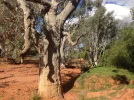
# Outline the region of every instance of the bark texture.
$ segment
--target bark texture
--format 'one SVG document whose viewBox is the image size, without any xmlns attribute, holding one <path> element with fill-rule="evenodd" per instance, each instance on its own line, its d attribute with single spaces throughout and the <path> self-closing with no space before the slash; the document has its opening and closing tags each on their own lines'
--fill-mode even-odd
<svg viewBox="0 0 134 100">
<path fill-rule="evenodd" d="M 65 35 L 61 40 L 60 52 L 61 58 L 61 63 L 64 63 L 65 57 L 64 49 L 65 43 L 67 39 L 67 37 Z"/>
<path fill-rule="evenodd" d="M 33 27 L 33 24 L 31 24 L 30 15 L 31 14 L 30 10 L 27 6 L 26 2 L 28 1 L 41 4 L 42 5 L 44 5 L 44 19 L 46 23 L 44 27 L 44 35 L 43 33 L 38 43 L 39 47 L 35 46 L 38 48 L 39 48 L 40 56 L 40 62 L 39 81 L 39 85 L 38 92 L 41 97 L 42 98 L 44 99 L 62 97 L 63 95 L 63 93 L 61 87 L 60 65 L 60 48 L 62 44 L 61 41 L 62 36 L 63 38 L 63 26 L 65 22 L 70 15 L 76 8 L 80 0 L 74 0 L 68 1 L 68 3 L 64 9 L 58 14 L 57 15 L 58 6 L 60 2 L 57 0 L 17 0 L 21 5 L 22 10 L 23 8 L 24 16 L 25 33 L 24 38 L 25 42 L 24 44 L 24 48 L 21 54 L 21 55 L 26 53 L 30 46 L 30 42 L 29 39 L 31 34 L 29 33 L 32 31 L 30 27 L 34 28 Z M 34 38 L 34 34 L 33 37 L 36 45 L 37 40 L 35 39 Z"/>
<path fill-rule="evenodd" d="M 57 3 L 53 2 L 52 1 L 51 9 L 50 7 L 49 11 L 44 18 L 45 20 L 48 24 L 46 27 L 46 30 L 43 37 L 42 37 L 40 45 L 41 54 L 40 55 L 40 64 L 39 81 L 39 87 L 38 92 L 40 96 L 44 99 L 59 97 L 62 97 L 63 95 L 61 89 L 60 69 L 60 37 L 60 29 L 58 25 L 57 24 L 56 15 Z"/>
<path fill-rule="evenodd" d="M 24 16 L 24 44 L 23 49 L 20 54 L 21 58 L 21 64 L 23 62 L 23 58 L 26 52 L 29 50 L 30 46 L 31 42 L 30 44 L 30 40 L 31 26 L 31 19 L 30 19 L 32 15 L 29 13 L 31 12 L 30 9 L 27 4 L 25 0 L 17 0 L 17 1 L 20 5 L 21 9 L 23 10 Z"/>
<path fill-rule="evenodd" d="M 61 89 L 62 91 L 61 87 L 60 70 L 59 64 L 60 62 L 60 54 L 59 47 L 56 47 L 54 41 L 52 39 L 51 33 L 50 35 L 49 33 L 47 37 L 44 36 L 42 39 L 43 43 L 42 41 L 41 50 L 40 64 L 39 79 L 39 88 L 38 92 L 41 97 L 45 99 L 58 97 L 62 97 L 63 95 Z"/>
</svg>

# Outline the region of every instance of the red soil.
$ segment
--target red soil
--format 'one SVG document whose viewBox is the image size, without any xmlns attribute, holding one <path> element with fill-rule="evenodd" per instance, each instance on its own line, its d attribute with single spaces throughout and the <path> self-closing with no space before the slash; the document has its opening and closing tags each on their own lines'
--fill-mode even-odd
<svg viewBox="0 0 134 100">
<path fill-rule="evenodd" d="M 38 86 L 38 69 L 37 65 L 33 64 L 25 64 L 17 65 L 5 64 L 1 64 L 0 67 L 0 100 L 28 100 L 37 92 Z M 62 85 L 63 83 L 64 96 L 65 100 L 79 100 L 78 93 L 79 92 L 68 91 L 74 87 L 77 88 L 79 87 L 79 84 L 74 81 L 78 78 L 79 74 L 80 76 L 80 70 L 78 69 L 74 69 L 69 68 L 65 69 L 61 69 Z M 109 96 L 110 93 L 115 92 L 114 90 L 107 90 L 95 92 L 88 92 L 85 94 L 84 94 L 86 98 L 90 98 L 104 96 L 112 100 L 134 100 L 134 89 L 127 89 L 123 88 L 122 90 L 118 92 L 116 96 L 112 98 L 112 97 Z M 99 81 L 93 86 L 97 87 L 100 86 L 103 82 L 103 77 L 102 79 L 98 79 L 94 76 L 93 75 L 90 79 L 89 82 L 91 79 L 95 79 Z M 79 90 L 81 94 L 86 92 L 82 92 L 82 90 Z M 114 85 L 110 88 L 116 87 L 116 85 Z M 110 83 L 113 84 L 113 82 L 112 80 L 108 80 L 112 82 Z M 87 82 L 87 81 L 88 80 L 84 81 Z M 96 99 L 99 100 L 101 99 Z"/>
<path fill-rule="evenodd" d="M 28 100 L 37 92 L 38 86 L 38 69 L 37 65 L 33 64 L 27 64 L 15 65 L 5 64 L 1 64 L 0 67 L 0 100 Z M 80 73 L 80 70 L 78 69 L 62 69 L 61 71 L 62 81 L 63 85 L 64 83 L 64 87 L 66 87 L 67 82 Z M 65 92 L 69 91 L 67 90 L 67 88 Z"/>
</svg>

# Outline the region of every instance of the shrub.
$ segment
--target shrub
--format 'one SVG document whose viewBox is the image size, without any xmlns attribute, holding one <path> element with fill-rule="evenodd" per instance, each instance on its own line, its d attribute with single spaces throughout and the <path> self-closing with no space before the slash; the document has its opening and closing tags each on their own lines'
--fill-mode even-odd
<svg viewBox="0 0 134 100">
<path fill-rule="evenodd" d="M 128 27 L 126 28 L 125 28 L 119 31 L 119 39 L 112 43 L 109 48 L 105 51 L 104 55 L 101 59 L 101 61 L 100 65 L 109 66 L 115 66 L 120 68 L 124 68 L 128 69 L 132 71 L 134 70 L 134 61 L 133 63 L 134 57 L 134 41 L 133 43 L 134 39 L 134 29 Z"/>
</svg>

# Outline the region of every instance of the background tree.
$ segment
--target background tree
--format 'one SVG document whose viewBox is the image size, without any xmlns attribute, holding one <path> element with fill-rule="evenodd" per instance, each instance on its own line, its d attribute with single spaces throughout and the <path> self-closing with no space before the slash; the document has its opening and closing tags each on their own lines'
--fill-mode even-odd
<svg viewBox="0 0 134 100">
<path fill-rule="evenodd" d="M 80 44 L 83 45 L 81 48 L 83 47 L 83 52 L 82 50 L 83 56 L 85 56 L 89 60 L 92 66 L 96 66 L 98 64 L 99 56 L 104 54 L 105 48 L 112 40 L 113 40 L 116 35 L 117 27 L 117 22 L 114 18 L 113 16 L 113 12 L 110 12 L 106 13 L 106 8 L 101 5 L 102 1 L 100 0 L 96 0 L 98 1 L 93 2 L 93 6 L 92 6 L 95 11 L 93 12 L 96 14 L 92 15 L 88 14 L 88 15 L 82 17 L 82 18 L 79 22 L 79 26 L 81 27 L 77 27 L 75 32 L 77 33 L 81 33 L 81 32 L 85 31 L 89 34 L 87 36 L 82 39 Z M 74 36 L 78 35 L 80 34 L 77 34 Z M 78 45 L 77 47 L 79 47 Z"/>
<path fill-rule="evenodd" d="M 99 56 L 104 52 L 106 45 L 108 45 L 115 35 L 116 33 L 117 28 L 116 26 L 117 22 L 115 20 L 113 16 L 113 15 L 112 11 L 111 13 L 107 13 L 106 15 L 106 11 L 104 7 L 100 7 L 98 8 L 100 9 L 96 10 L 95 15 L 88 20 L 90 22 L 87 22 L 87 25 L 89 25 L 90 33 L 88 39 L 89 47 L 88 52 L 89 50 L 89 58 L 93 66 L 98 64 Z M 87 45 L 86 43 L 85 45 Z"/>
<path fill-rule="evenodd" d="M 104 55 L 102 59 L 101 64 L 104 66 L 114 66 L 119 68 L 123 68 L 127 69 L 131 71 L 134 71 L 134 62 L 133 64 L 134 56 L 134 51 L 133 47 L 134 47 L 133 41 L 134 37 L 134 29 L 131 27 L 125 27 L 121 29 L 120 29 L 118 33 L 119 35 L 118 34 L 118 39 L 108 46 Z"/>
<path fill-rule="evenodd" d="M 132 41 L 133 41 L 134 32 L 133 21 L 131 22 L 132 23 L 124 23 L 121 27 L 120 26 L 118 31 L 117 34 L 116 39 L 106 47 L 106 51 L 104 55 L 101 59 L 101 61 L 100 65 L 107 66 L 113 66 L 115 67 L 128 69 L 128 70 L 133 72 L 134 71 L 134 67 L 133 60 L 134 60 L 133 55 L 134 54 L 133 47 L 134 45 Z M 133 19 L 133 13 L 134 15 L 133 11 L 134 13 L 133 7 L 131 10 L 132 17 L 132 21 Z"/>
<path fill-rule="evenodd" d="M 79 5 L 79 6 L 71 15 L 64 26 L 65 31 L 64 34 L 65 34 L 63 38 L 64 44 L 65 45 L 61 46 L 61 52 L 62 50 L 61 57 L 62 58 L 67 60 L 65 61 L 70 60 L 65 58 L 79 58 L 75 56 L 79 55 L 75 52 L 75 50 L 79 44 L 79 40 L 82 40 L 80 39 L 89 33 L 85 30 L 78 32 L 77 30 L 77 32 L 75 31 L 83 25 L 79 23 L 81 22 L 81 20 L 85 18 L 87 15 L 88 17 L 89 11 L 89 10 L 93 10 L 92 9 L 93 2 L 89 0 L 82 0 Z M 74 20 L 76 19 L 77 21 L 75 22 Z M 76 38 L 77 36 L 77 40 Z"/>
<path fill-rule="evenodd" d="M 21 50 L 23 42 L 23 34 L 22 36 L 23 30 L 23 23 L 21 23 L 23 19 L 23 16 L 19 16 L 22 15 L 22 14 L 18 8 L 17 7 L 18 4 L 17 4 L 16 0 L 12 0 L 7 3 L 6 1 L 0 1 L 0 11 L 1 9 L 0 14 L 0 41 L 2 48 L 2 56 L 8 58 L 9 58 L 17 62 L 18 62 L 19 54 Z M 17 13 L 18 12 L 20 13 Z"/>
<path fill-rule="evenodd" d="M 131 17 L 132 15 L 132 20 L 134 20 L 134 7 L 130 9 Z"/>
<path fill-rule="evenodd" d="M 130 9 L 131 16 L 132 22 L 130 24 L 131 27 L 134 27 L 134 7 Z"/>
</svg>

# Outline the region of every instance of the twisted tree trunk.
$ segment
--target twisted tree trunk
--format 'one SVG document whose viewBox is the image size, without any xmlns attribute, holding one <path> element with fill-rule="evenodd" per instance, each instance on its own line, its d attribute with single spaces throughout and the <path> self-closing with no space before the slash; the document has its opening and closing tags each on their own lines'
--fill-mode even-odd
<svg viewBox="0 0 134 100">
<path fill-rule="evenodd" d="M 51 34 L 46 34 L 49 36 L 45 37 L 45 35 L 42 39 L 42 43 L 43 41 L 41 48 L 41 55 L 40 59 L 41 63 L 40 61 L 41 66 L 40 64 L 39 77 L 39 85 L 38 92 L 41 97 L 46 99 L 51 98 L 60 97 L 64 96 L 62 94 L 61 86 L 60 69 L 60 65 L 59 67 L 60 61 L 60 53 L 59 46 L 61 45 L 55 45 L 58 43 L 54 43 L 59 41 L 53 41 L 53 39 L 51 38 L 53 38 Z"/>
<path fill-rule="evenodd" d="M 62 33 L 63 29 L 63 26 L 65 22 L 70 15 L 76 8 L 80 0 L 76 0 L 68 1 L 68 2 L 65 8 L 58 14 L 57 15 L 58 7 L 58 6 L 60 2 L 56 0 L 16 0 L 21 4 L 21 8 L 23 9 L 24 14 L 25 32 L 24 41 L 25 39 L 24 48 L 22 51 L 21 55 L 26 53 L 30 46 L 30 42 L 29 39 L 32 31 L 30 27 L 32 27 L 31 21 L 29 16 L 30 14 L 30 8 L 27 7 L 27 5 L 26 1 L 31 1 L 36 3 L 40 3 L 44 5 L 45 10 L 44 15 L 44 19 L 46 23 L 44 27 L 45 34 L 42 34 L 41 39 L 42 40 L 38 41 L 40 46 L 39 45 L 40 51 L 40 62 L 39 81 L 39 85 L 38 92 L 41 97 L 41 98 L 45 99 L 54 98 L 58 98 L 63 96 L 63 93 L 61 87 L 60 65 L 60 55 L 61 39 L 63 35 Z"/>
</svg>

